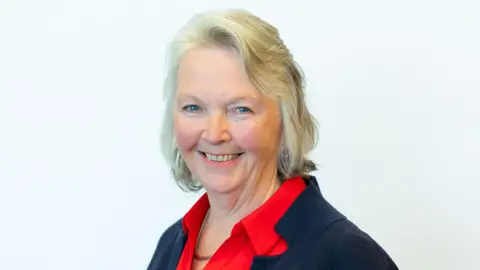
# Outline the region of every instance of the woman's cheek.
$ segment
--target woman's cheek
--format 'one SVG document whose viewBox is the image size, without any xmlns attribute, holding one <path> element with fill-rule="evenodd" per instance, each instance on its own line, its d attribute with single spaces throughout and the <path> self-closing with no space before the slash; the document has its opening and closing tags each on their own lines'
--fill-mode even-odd
<svg viewBox="0 0 480 270">
<path fill-rule="evenodd" d="M 241 147 L 247 151 L 253 152 L 264 151 L 268 151 L 272 149 L 277 149 L 279 144 L 281 132 L 280 127 L 280 120 L 276 117 L 266 118 L 268 117 L 252 117 L 252 118 L 237 122 L 232 126 L 232 134 L 236 143 Z"/>
<path fill-rule="evenodd" d="M 199 131 L 198 130 L 198 126 L 195 122 L 190 119 L 185 119 L 181 117 L 175 117 L 174 124 L 174 132 L 177 145 L 183 152 L 193 150 L 196 146 L 200 137 Z"/>
<path fill-rule="evenodd" d="M 253 122 L 239 122 L 234 125 L 231 130 L 233 139 L 237 145 L 247 151 L 254 151 L 263 148 L 265 134 L 260 124 Z"/>
</svg>

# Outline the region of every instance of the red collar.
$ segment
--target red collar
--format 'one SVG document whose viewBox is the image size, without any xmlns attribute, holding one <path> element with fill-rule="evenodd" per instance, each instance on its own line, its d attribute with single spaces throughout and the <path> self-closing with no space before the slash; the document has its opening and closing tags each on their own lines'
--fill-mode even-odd
<svg viewBox="0 0 480 270">
<path fill-rule="evenodd" d="M 269 251 L 271 247 L 275 245 L 281 238 L 275 230 L 275 226 L 280 219 L 285 213 L 301 192 L 305 189 L 306 185 L 300 176 L 284 181 L 278 190 L 262 205 L 235 225 L 232 231 L 232 235 L 244 229 L 250 240 L 257 254 L 262 255 Z M 197 237 L 202 223 L 209 208 L 209 202 L 206 192 L 193 206 L 184 217 L 182 223 L 185 234 L 193 233 L 192 237 Z"/>
</svg>

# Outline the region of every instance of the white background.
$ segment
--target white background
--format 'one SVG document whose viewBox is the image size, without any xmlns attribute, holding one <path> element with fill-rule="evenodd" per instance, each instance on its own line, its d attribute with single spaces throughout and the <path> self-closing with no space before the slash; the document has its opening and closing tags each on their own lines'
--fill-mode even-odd
<svg viewBox="0 0 480 270">
<path fill-rule="evenodd" d="M 176 187 L 160 154 L 159 137 L 162 113 L 161 88 L 164 72 L 165 45 L 179 27 L 195 13 L 206 10 L 233 7 L 245 8 L 278 27 L 284 40 L 306 73 L 309 106 L 320 123 L 320 142 L 312 156 L 322 166 L 317 174 L 324 194 L 331 203 L 376 239 L 390 254 L 401 269 L 442 270 L 480 269 L 480 263 L 474 257 L 480 253 L 480 168 L 480 6 L 479 2 L 421 0 L 387 1 L 262 1 L 102 0 L 54 1 L 0 0 L 0 269 L 81 270 L 146 269 L 158 239 L 164 229 L 183 215 L 200 194 L 184 194 Z"/>
</svg>

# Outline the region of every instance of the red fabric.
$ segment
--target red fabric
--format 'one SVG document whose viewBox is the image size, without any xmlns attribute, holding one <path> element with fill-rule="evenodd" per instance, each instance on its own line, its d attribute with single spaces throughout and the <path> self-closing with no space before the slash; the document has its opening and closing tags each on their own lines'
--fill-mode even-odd
<svg viewBox="0 0 480 270">
<path fill-rule="evenodd" d="M 228 267 L 228 269 L 250 269 L 251 263 L 254 256 L 268 256 L 282 254 L 287 248 L 287 244 L 274 230 L 275 225 L 306 186 L 304 182 L 299 176 L 285 181 L 275 193 L 261 206 L 234 226 L 231 235 L 220 247 L 205 267 L 204 270 L 216 270 Z M 204 218 L 209 208 L 209 203 L 208 198 L 205 193 L 189 211 L 188 211 L 183 220 L 183 227 L 188 239 L 176 270 L 190 270 L 192 267 L 192 263 L 198 236 Z"/>
</svg>

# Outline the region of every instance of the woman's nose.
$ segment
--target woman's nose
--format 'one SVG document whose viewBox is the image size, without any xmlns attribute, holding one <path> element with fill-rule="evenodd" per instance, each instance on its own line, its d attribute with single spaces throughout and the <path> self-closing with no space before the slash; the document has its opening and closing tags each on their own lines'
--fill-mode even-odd
<svg viewBox="0 0 480 270">
<path fill-rule="evenodd" d="M 203 133 L 203 137 L 208 143 L 213 144 L 219 144 L 223 142 L 229 141 L 231 138 L 228 127 L 228 119 L 223 115 L 217 114 L 219 115 L 213 115 L 208 119 L 206 127 Z"/>
</svg>

